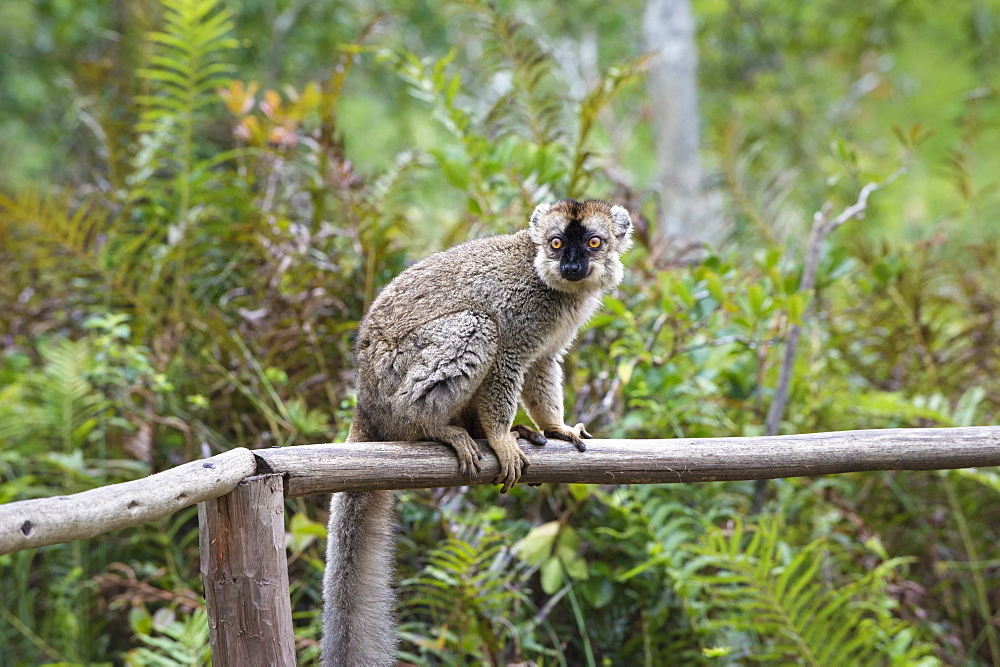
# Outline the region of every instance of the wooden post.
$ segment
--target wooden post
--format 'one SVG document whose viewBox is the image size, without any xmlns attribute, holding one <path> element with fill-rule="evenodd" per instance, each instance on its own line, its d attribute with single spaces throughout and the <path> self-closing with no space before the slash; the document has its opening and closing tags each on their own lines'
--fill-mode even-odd
<svg viewBox="0 0 1000 667">
<path fill-rule="evenodd" d="M 295 666 L 296 657 L 290 603 L 286 552 L 284 541 L 284 497 L 282 476 L 277 473 L 246 478 L 229 494 L 198 504 L 201 568 L 210 627 L 210 640 L 214 666 L 221 667 L 252 665 Z"/>
</svg>

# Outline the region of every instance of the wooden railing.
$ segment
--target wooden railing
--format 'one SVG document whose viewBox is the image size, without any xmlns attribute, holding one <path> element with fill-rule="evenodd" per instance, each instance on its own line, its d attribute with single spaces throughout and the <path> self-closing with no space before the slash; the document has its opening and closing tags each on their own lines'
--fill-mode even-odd
<svg viewBox="0 0 1000 667">
<path fill-rule="evenodd" d="M 367 489 L 405 489 L 486 483 L 498 473 L 498 462 L 484 443 L 479 444 L 486 457 L 480 479 L 473 481 L 459 474 L 452 449 L 437 443 L 392 442 L 328 444 L 254 450 L 240 448 L 133 481 L 103 487 L 73 495 L 27 500 L 0 505 L 0 553 L 90 538 L 107 532 L 152 521 L 199 502 L 201 569 L 205 586 L 214 665 L 242 665 L 247 656 L 261 656 L 262 664 L 295 665 L 295 655 L 284 541 L 284 497 Z M 552 441 L 543 448 L 521 442 L 532 462 L 521 479 L 526 483 L 644 484 L 769 479 L 881 470 L 935 470 L 1000 465 L 1000 426 L 954 428 L 865 430 L 783 436 L 691 439 L 591 440 L 583 454 L 567 443 Z"/>
</svg>

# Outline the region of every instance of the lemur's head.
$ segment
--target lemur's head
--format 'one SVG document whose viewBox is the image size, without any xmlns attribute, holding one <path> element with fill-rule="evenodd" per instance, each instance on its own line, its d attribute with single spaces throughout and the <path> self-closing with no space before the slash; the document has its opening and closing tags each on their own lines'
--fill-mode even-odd
<svg viewBox="0 0 1000 667">
<path fill-rule="evenodd" d="M 614 206 L 595 200 L 579 202 L 569 198 L 552 204 L 542 204 L 536 207 L 530 219 L 529 234 L 537 249 L 534 264 L 540 279 L 553 289 L 574 293 L 609 290 L 619 284 L 623 276 L 623 268 L 619 257 L 632 245 L 632 227 L 628 211 L 620 206 Z"/>
</svg>

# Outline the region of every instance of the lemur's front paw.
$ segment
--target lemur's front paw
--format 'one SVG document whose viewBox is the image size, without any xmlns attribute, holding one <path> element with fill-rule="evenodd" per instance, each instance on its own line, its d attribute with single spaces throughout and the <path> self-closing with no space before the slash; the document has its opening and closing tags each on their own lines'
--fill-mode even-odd
<svg viewBox="0 0 1000 667">
<path fill-rule="evenodd" d="M 455 449 L 459 462 L 460 473 L 464 476 L 469 476 L 471 480 L 476 480 L 480 475 L 482 468 L 482 461 L 483 457 L 476 444 L 472 439 L 468 437 L 458 443 L 452 443 Z"/>
<path fill-rule="evenodd" d="M 586 451 L 586 445 L 583 441 L 584 438 L 590 438 L 594 437 L 586 430 L 584 423 L 579 423 L 572 428 L 565 424 L 557 427 L 549 427 L 544 430 L 544 435 L 550 437 L 569 441 L 574 443 L 580 452 Z"/>
<path fill-rule="evenodd" d="M 489 444 L 497 456 L 500 464 L 500 472 L 491 482 L 502 485 L 501 493 L 506 493 L 513 484 L 520 480 L 523 471 L 530 465 L 530 461 L 517 444 L 516 438 L 512 434 L 496 443 L 491 441 Z"/>
<path fill-rule="evenodd" d="M 472 480 L 476 480 L 482 472 L 483 462 L 483 456 L 476 443 L 465 429 L 452 426 L 446 426 L 437 430 L 426 433 L 427 439 L 436 440 L 448 445 L 454 449 L 458 460 L 460 473 L 464 476 L 469 476 Z"/>
<path fill-rule="evenodd" d="M 534 445 L 540 446 L 546 444 L 547 440 L 541 431 L 534 430 L 524 425 L 517 424 L 511 427 L 511 432 L 518 437 L 527 441 Z"/>
</svg>

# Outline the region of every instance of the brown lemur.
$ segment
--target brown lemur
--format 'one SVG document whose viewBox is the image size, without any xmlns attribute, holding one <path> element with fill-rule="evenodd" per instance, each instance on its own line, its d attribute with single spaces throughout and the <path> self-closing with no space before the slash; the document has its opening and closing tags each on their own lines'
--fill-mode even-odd
<svg viewBox="0 0 1000 667">
<path fill-rule="evenodd" d="M 571 441 L 584 451 L 585 425 L 567 426 L 563 416 L 562 358 L 580 328 L 599 307 L 603 294 L 618 285 L 624 276 L 620 255 L 631 246 L 632 223 L 626 209 L 594 200 L 582 202 L 568 199 L 535 208 L 527 231 L 470 241 L 426 258 L 397 276 L 377 297 L 359 327 L 356 344 L 357 406 L 347 440 L 357 442 L 436 440 L 450 445 L 456 452 L 460 471 L 475 479 L 482 472 L 482 456 L 472 437 L 485 437 L 500 463 L 500 472 L 492 481 L 506 491 L 520 478 L 529 461 L 517 443 L 517 435 L 543 445 L 547 436 Z M 362 491 L 333 494 L 331 502 L 324 593 L 322 664 L 326 666 L 390 665 L 395 662 L 396 644 L 391 583 L 395 525 L 392 491 Z M 512 426 L 519 398 L 538 430 Z"/>
</svg>

